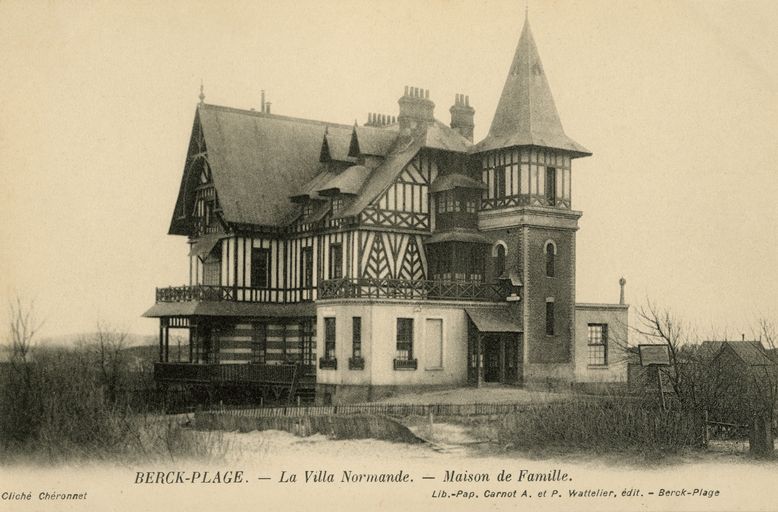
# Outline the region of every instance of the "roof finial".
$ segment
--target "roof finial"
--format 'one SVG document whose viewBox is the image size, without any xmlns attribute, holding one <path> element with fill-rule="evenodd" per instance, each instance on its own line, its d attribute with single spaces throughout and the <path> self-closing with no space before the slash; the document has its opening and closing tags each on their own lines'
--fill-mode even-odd
<svg viewBox="0 0 778 512">
<path fill-rule="evenodd" d="M 199 102 L 201 106 L 202 104 L 203 106 L 205 97 L 204 92 L 204 87 L 202 79 L 201 78 L 200 92 L 199 97 L 200 102 Z"/>
</svg>

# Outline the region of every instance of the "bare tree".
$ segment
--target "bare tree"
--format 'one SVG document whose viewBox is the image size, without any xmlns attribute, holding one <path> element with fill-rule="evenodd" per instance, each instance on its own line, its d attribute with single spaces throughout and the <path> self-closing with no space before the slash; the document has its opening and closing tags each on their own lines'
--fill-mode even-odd
<svg viewBox="0 0 778 512">
<path fill-rule="evenodd" d="M 3 393 L 0 429 L 3 433 L 2 440 L 6 444 L 10 442 L 21 442 L 37 430 L 42 406 L 38 387 L 35 381 L 36 375 L 32 360 L 32 352 L 36 336 L 43 324 L 37 317 L 33 300 L 25 300 L 18 294 L 8 305 L 8 342 L 9 358 L 7 371 L 0 375 L 4 381 L 1 388 Z"/>
<path fill-rule="evenodd" d="M 106 398 L 112 403 L 117 402 L 118 392 L 125 378 L 126 366 L 126 358 L 124 350 L 126 349 L 128 335 L 126 330 L 116 328 L 101 320 L 97 324 L 96 332 L 90 337 L 81 340 L 81 344 L 87 349 L 86 353 L 91 355 L 91 363 L 97 372 L 98 382 L 104 389 Z"/>
<path fill-rule="evenodd" d="M 8 305 L 9 316 L 9 336 L 11 356 L 11 362 L 22 363 L 28 362 L 30 352 L 33 346 L 35 336 L 44 323 L 37 319 L 35 309 L 35 304 L 33 300 L 25 301 L 21 296 L 17 295 Z"/>
<path fill-rule="evenodd" d="M 694 381 L 688 373 L 690 360 L 694 357 L 694 352 L 690 347 L 692 343 L 689 331 L 683 321 L 670 310 L 662 307 L 648 299 L 645 305 L 638 307 L 636 312 L 638 324 L 633 330 L 648 342 L 665 346 L 669 352 L 670 366 L 659 370 L 666 380 L 670 382 L 673 392 L 682 402 L 695 396 Z"/>
</svg>

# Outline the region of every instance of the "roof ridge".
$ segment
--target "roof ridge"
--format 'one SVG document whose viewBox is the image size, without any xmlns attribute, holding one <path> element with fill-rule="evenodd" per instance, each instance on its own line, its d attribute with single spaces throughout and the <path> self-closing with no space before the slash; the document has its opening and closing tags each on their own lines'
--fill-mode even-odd
<svg viewBox="0 0 778 512">
<path fill-rule="evenodd" d="M 201 104 L 198 104 L 197 109 L 206 108 L 213 109 L 265 118 L 274 119 L 285 121 L 293 121 L 316 125 L 334 127 L 338 128 L 351 129 L 353 125 L 339 123 L 295 117 L 275 114 L 251 110 L 247 110 L 234 107 L 233 107 L 205 103 Z"/>
</svg>

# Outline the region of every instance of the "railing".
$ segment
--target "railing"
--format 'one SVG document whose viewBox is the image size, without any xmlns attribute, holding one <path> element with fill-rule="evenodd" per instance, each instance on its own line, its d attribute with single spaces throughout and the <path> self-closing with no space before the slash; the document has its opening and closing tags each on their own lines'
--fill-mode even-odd
<svg viewBox="0 0 778 512">
<path fill-rule="evenodd" d="M 502 301 L 511 293 L 501 284 L 490 284 L 474 281 L 411 280 L 366 278 L 353 279 L 349 278 L 322 281 L 319 285 L 319 299 L 344 298 L 390 298 L 423 300 L 428 299 L 458 299 L 484 301 Z"/>
<path fill-rule="evenodd" d="M 337 370 L 337 358 L 319 358 L 319 369 L 326 369 Z"/>
<path fill-rule="evenodd" d="M 394 359 L 394 370 L 416 370 L 418 366 L 417 359 Z"/>
<path fill-rule="evenodd" d="M 191 286 L 181 286 L 156 288 L 156 302 L 219 301 L 269 302 L 282 302 L 283 289 L 273 288 L 257 288 L 204 285 L 195 285 Z"/>
<path fill-rule="evenodd" d="M 247 363 L 241 364 L 219 364 L 211 363 L 207 364 L 193 363 L 163 363 L 159 362 L 154 364 L 154 377 L 156 381 L 179 381 L 209 383 L 266 383 L 291 384 L 295 379 L 297 364 L 273 365 Z"/>
<path fill-rule="evenodd" d="M 322 406 L 277 407 L 232 409 L 224 407 L 209 411 L 201 414 L 219 414 L 233 416 L 256 417 L 292 417 L 346 415 L 383 415 L 395 417 L 420 416 L 427 416 L 431 413 L 437 416 L 462 416 L 501 415 L 526 411 L 533 405 L 525 402 L 519 403 L 508 402 L 504 403 L 497 403 L 433 404 L 389 404 L 383 403 L 330 405 Z"/>
</svg>

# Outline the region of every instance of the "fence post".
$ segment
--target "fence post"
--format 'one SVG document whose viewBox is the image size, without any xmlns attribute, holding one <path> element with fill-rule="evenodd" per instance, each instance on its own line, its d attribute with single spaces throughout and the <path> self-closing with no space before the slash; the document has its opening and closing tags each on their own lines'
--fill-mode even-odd
<svg viewBox="0 0 778 512">
<path fill-rule="evenodd" d="M 709 424 L 708 422 L 709 418 L 708 410 L 706 408 L 704 411 L 704 417 L 703 440 L 703 446 L 707 448 L 709 441 L 710 437 Z"/>
<path fill-rule="evenodd" d="M 429 413 L 429 431 L 430 441 L 434 441 L 434 432 L 433 428 L 434 422 L 434 418 L 432 408 L 430 408 Z"/>
</svg>

